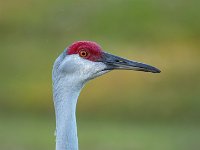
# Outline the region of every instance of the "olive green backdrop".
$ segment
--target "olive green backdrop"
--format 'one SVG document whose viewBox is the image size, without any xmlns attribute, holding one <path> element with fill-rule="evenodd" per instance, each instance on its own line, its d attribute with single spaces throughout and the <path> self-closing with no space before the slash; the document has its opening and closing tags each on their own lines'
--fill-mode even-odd
<svg viewBox="0 0 200 150">
<path fill-rule="evenodd" d="M 35 150 L 54 149 L 55 142 L 53 134 L 55 126 L 51 87 L 51 75 L 52 65 L 57 56 L 69 45 L 74 41 L 81 40 L 90 40 L 95 41 L 101 45 L 105 51 L 131 59 L 154 65 L 162 70 L 162 74 L 156 74 L 128 71 L 114 71 L 89 82 L 83 90 L 79 98 L 77 112 L 80 150 L 116 150 L 120 149 L 129 150 L 135 149 L 140 150 L 190 150 L 199 148 L 200 130 L 199 124 L 200 112 L 200 8 L 200 0 L 161 0 L 87 0 L 83 1 L 79 0 L 70 1 L 66 0 L 52 1 L 27 0 L 5 1 L 1 0 L 0 5 L 0 119 L 0 150 Z"/>
</svg>

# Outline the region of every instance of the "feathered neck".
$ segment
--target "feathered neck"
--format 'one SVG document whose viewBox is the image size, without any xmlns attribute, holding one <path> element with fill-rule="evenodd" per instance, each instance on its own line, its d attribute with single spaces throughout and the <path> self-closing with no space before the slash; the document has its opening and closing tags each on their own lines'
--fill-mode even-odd
<svg viewBox="0 0 200 150">
<path fill-rule="evenodd" d="M 78 97 L 83 86 L 83 84 L 81 83 L 72 83 L 72 80 L 66 75 L 61 75 L 63 74 L 59 72 L 59 66 L 61 62 L 64 58 L 64 54 L 61 54 L 57 59 L 54 64 L 53 71 L 53 95 L 54 103 L 56 118 L 56 150 L 78 150 L 78 139 L 77 135 L 76 114 L 76 106 Z"/>
</svg>

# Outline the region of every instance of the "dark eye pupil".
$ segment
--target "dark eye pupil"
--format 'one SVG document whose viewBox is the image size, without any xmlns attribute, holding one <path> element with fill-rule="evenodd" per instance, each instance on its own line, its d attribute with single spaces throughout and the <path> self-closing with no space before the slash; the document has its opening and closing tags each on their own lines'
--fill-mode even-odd
<svg viewBox="0 0 200 150">
<path fill-rule="evenodd" d="M 80 54 L 81 57 L 86 57 L 87 56 L 87 52 L 85 51 L 81 51 Z"/>
</svg>

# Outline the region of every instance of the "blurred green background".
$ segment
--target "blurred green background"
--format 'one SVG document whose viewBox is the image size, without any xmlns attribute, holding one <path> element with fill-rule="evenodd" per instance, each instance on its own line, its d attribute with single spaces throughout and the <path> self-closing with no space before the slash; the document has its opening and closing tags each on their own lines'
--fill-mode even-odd
<svg viewBox="0 0 200 150">
<path fill-rule="evenodd" d="M 200 146 L 200 42 L 200 0 L 194 0 L 87 0 L 83 1 L 79 0 L 61 0 L 57 1 L 45 0 L 26 0 L 6 1 L 0 0 L 0 76 L 1 80 L 0 89 L 0 150 L 53 150 L 55 143 L 54 131 L 55 127 L 55 121 L 51 88 L 51 75 L 52 65 L 57 56 L 69 45 L 74 41 L 81 40 L 90 40 L 98 42 L 106 51 L 120 56 L 154 65 L 162 70 L 162 74 L 155 74 L 127 71 L 114 71 L 92 81 L 85 87 L 80 96 L 77 108 L 77 115 L 79 138 L 79 146 L 81 150 L 189 150 L 197 150 Z"/>
</svg>

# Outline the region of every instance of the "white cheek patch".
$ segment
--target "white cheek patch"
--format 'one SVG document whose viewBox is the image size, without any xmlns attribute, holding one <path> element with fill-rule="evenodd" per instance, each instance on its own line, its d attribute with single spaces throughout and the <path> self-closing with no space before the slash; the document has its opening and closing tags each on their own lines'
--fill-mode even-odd
<svg viewBox="0 0 200 150">
<path fill-rule="evenodd" d="M 100 62 L 95 62 L 85 59 L 81 58 L 78 54 L 74 54 L 72 55 L 67 55 L 62 62 L 59 69 L 60 69 L 64 72 L 62 73 L 66 73 L 66 75 L 70 75 L 70 76 L 83 81 L 84 80 L 89 80 L 101 75 L 107 72 L 100 72 L 106 68 L 106 65 L 104 63 Z"/>
<path fill-rule="evenodd" d="M 76 65 L 74 59 L 70 56 L 66 56 L 65 58 L 61 63 L 59 69 L 67 73 L 72 73 L 76 71 Z"/>
</svg>

